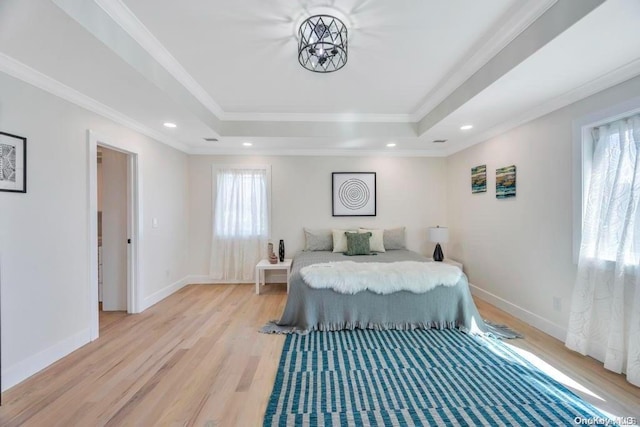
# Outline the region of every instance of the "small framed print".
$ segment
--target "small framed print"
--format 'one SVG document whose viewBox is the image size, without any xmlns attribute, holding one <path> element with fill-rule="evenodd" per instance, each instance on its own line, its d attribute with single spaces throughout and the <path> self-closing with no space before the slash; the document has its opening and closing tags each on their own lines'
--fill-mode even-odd
<svg viewBox="0 0 640 427">
<path fill-rule="evenodd" d="M 516 196 L 516 166 L 514 165 L 504 167 L 502 168 L 496 169 L 496 199 L 504 199 L 514 197 Z"/>
<path fill-rule="evenodd" d="M 27 163 L 26 138 L 3 132 L 0 132 L 0 191 L 26 193 L 27 187 L 27 182 L 26 169 Z"/>
<path fill-rule="evenodd" d="M 332 175 L 332 216 L 376 216 L 376 172 L 334 172 Z"/>
<path fill-rule="evenodd" d="M 471 168 L 471 181 L 472 193 L 482 193 L 487 191 L 487 182 L 486 165 L 482 165 Z"/>
</svg>

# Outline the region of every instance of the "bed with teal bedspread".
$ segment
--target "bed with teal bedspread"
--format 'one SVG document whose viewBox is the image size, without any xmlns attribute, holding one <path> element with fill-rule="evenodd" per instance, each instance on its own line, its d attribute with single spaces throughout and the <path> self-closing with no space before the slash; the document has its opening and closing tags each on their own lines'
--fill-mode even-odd
<svg viewBox="0 0 640 427">
<path fill-rule="evenodd" d="M 418 294 L 407 291 L 401 291 L 386 295 L 365 291 L 352 295 L 338 293 L 331 289 L 318 289 L 310 287 L 303 279 L 299 269 L 312 264 L 341 261 L 372 262 L 420 261 L 429 262 L 427 258 L 415 252 L 407 250 L 391 250 L 377 255 L 352 256 L 326 251 L 316 251 L 302 252 L 294 257 L 290 282 L 290 289 L 284 312 L 279 320 L 271 322 L 263 328 L 263 332 L 272 333 L 287 333 L 316 331 L 333 331 L 349 329 L 403 330 L 436 328 L 440 329 L 451 328 L 485 332 L 486 328 L 478 312 L 471 295 L 466 275 L 462 275 L 456 286 L 438 286 L 426 292 Z"/>
</svg>

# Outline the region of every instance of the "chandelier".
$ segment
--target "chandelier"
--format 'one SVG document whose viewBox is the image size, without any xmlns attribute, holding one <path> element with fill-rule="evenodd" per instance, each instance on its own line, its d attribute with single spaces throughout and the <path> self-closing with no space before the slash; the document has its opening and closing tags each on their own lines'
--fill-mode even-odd
<svg viewBox="0 0 640 427">
<path fill-rule="evenodd" d="M 298 31 L 298 59 L 300 64 L 305 68 L 313 72 L 326 73 L 337 71 L 343 67 L 347 61 L 347 28 L 343 22 L 338 18 L 328 15 L 314 15 L 303 21 Z"/>
</svg>

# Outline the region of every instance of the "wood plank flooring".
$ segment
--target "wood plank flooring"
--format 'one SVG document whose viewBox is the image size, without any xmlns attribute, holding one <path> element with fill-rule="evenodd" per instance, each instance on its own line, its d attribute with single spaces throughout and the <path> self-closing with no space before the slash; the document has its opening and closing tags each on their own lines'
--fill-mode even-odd
<svg viewBox="0 0 640 427">
<path fill-rule="evenodd" d="M 286 286 L 269 284 L 259 297 L 251 285 L 190 285 L 139 315 L 101 314 L 100 339 L 85 346 L 5 393 L 0 411 L 0 426 L 114 426 L 129 425 L 144 426 L 167 425 L 202 426 L 259 426 L 273 385 L 284 336 L 259 334 L 257 330 L 268 320 L 279 317 L 286 300 Z M 604 370 L 599 362 L 566 350 L 563 344 L 482 301 L 477 302 L 483 317 L 506 324 L 526 335 L 525 340 L 512 340 L 507 343 L 529 352 L 570 378 L 589 392 L 576 390 L 593 404 L 616 415 L 640 417 L 640 389 L 628 384 L 623 377 Z"/>
</svg>

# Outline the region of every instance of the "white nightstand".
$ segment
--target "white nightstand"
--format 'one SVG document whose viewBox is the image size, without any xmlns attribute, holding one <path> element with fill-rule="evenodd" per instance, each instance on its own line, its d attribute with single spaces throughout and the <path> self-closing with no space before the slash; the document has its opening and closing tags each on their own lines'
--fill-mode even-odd
<svg viewBox="0 0 640 427">
<path fill-rule="evenodd" d="M 286 259 L 282 262 L 278 262 L 277 264 L 272 264 L 266 259 L 262 259 L 256 266 L 256 294 L 260 295 L 260 286 L 266 284 L 265 275 L 266 270 L 286 270 L 287 286 L 287 294 L 289 291 L 289 286 L 290 276 L 292 261 L 291 259 Z"/>
<path fill-rule="evenodd" d="M 445 258 L 442 262 L 446 263 L 447 264 L 453 265 L 459 268 L 464 272 L 463 268 L 463 264 L 454 260 L 449 258 Z M 427 258 L 429 261 L 434 262 L 433 259 L 434 258 Z"/>
</svg>

